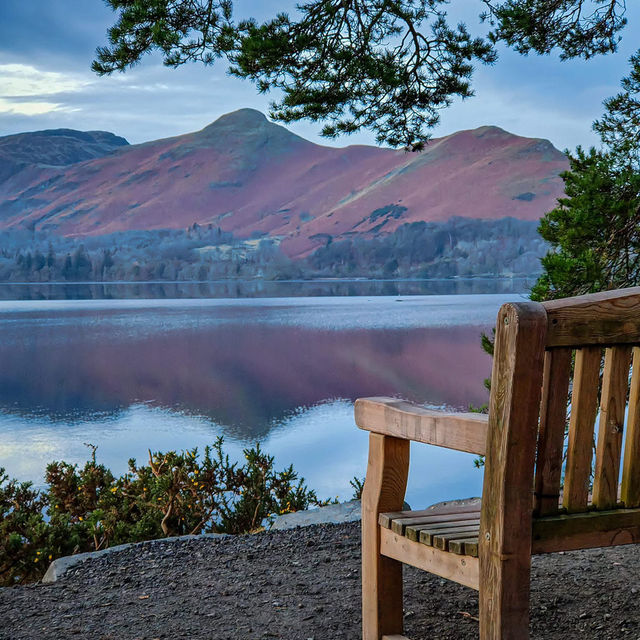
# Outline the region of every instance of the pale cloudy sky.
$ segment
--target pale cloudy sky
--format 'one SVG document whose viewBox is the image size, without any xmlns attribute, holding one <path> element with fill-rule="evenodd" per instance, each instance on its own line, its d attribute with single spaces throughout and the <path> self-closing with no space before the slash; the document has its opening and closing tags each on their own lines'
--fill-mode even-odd
<svg viewBox="0 0 640 640">
<path fill-rule="evenodd" d="M 109 130 L 135 143 L 201 129 L 224 113 L 243 107 L 251 107 L 267 112 L 270 96 L 258 95 L 251 83 L 227 76 L 223 64 L 206 68 L 193 64 L 175 70 L 163 68 L 157 57 L 147 57 L 140 65 L 124 74 L 98 78 L 89 70 L 96 46 L 106 43 L 105 32 L 114 16 L 101 0 L 0 0 L 0 136 L 25 131 L 63 127 L 85 130 Z M 620 78 L 626 73 L 628 57 L 640 46 L 640 2 L 628 2 L 628 23 L 619 53 L 589 61 L 560 62 L 556 57 L 521 56 L 501 48 L 499 61 L 494 67 L 477 67 L 474 82 L 476 96 L 443 112 L 441 125 L 433 131 L 434 137 L 487 124 L 498 125 L 516 134 L 550 139 L 560 149 L 596 143 L 590 123 L 602 113 L 602 100 L 618 91 Z M 237 13 L 262 17 L 294 6 L 289 0 L 236 0 Z M 317 136 L 320 124 L 300 123 L 288 126 L 296 133 L 322 144 L 373 143 L 373 136 L 366 132 L 331 142 Z M 453 0 L 451 5 L 473 30 L 476 26 L 476 16 L 482 9 L 478 0 Z"/>
</svg>

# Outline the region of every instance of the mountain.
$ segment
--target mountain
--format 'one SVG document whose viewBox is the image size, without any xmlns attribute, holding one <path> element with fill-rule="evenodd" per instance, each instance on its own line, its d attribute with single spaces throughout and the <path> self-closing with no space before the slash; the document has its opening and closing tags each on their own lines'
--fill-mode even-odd
<svg viewBox="0 0 640 640">
<path fill-rule="evenodd" d="M 118 148 L 129 144 L 125 139 L 109 132 L 99 131 L 82 132 L 69 129 L 56 129 L 10 135 L 0 138 L 0 154 L 4 160 L 8 160 L 25 165 L 34 164 L 60 168 L 68 165 L 103 156 Z"/>
<path fill-rule="evenodd" d="M 16 176 L 21 172 L 27 170 L 31 179 L 41 171 L 58 170 L 73 164 L 103 156 L 122 146 L 129 145 L 126 140 L 109 132 L 99 131 L 82 132 L 69 129 L 57 129 L 15 134 L 0 138 L 0 183 Z"/>
<path fill-rule="evenodd" d="M 197 224 L 221 229 L 241 238 L 269 236 L 280 242 L 281 249 L 290 257 L 304 256 L 329 242 L 354 236 L 372 237 L 382 232 L 391 232 L 407 222 L 442 222 L 454 217 L 481 219 L 513 218 L 536 221 L 564 192 L 559 173 L 568 168 L 567 158 L 548 141 L 519 137 L 491 125 L 431 140 L 423 153 L 414 153 L 360 145 L 337 148 L 316 145 L 271 122 L 257 110 L 244 109 L 225 115 L 198 132 L 136 145 L 104 132 L 50 131 L 0 138 L 0 223 L 0 229 L 24 228 L 71 236 L 93 236 L 128 230 L 178 229 Z"/>
</svg>

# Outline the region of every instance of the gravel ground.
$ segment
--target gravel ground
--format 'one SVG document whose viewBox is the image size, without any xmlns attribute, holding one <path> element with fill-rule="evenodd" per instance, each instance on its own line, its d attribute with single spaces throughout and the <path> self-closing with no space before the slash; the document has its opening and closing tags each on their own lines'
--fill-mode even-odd
<svg viewBox="0 0 640 640">
<path fill-rule="evenodd" d="M 360 587 L 359 522 L 339 525 L 324 525 L 216 540 L 202 539 L 167 543 L 155 542 L 83 562 L 54 584 L 0 589 L 0 636 L 2 640 L 42 639 L 133 640 L 174 639 L 247 640 L 271 638 L 302 640 L 357 639 L 360 633 Z M 636 546 L 630 546 L 533 557 L 531 638 L 550 640 L 587 639 L 610 640 L 626 638 L 640 639 L 640 555 Z M 455 640 L 477 638 L 477 592 L 409 567 L 405 569 L 406 634 L 413 639 Z"/>
</svg>

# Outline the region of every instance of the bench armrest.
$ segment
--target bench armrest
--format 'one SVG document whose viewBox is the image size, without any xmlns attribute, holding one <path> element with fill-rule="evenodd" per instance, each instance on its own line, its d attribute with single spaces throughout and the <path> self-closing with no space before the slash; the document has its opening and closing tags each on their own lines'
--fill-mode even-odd
<svg viewBox="0 0 640 640">
<path fill-rule="evenodd" d="M 413 403 L 393 398 L 377 397 L 357 399 L 355 405 L 355 420 L 358 427 L 371 432 L 481 455 L 485 455 L 488 424 L 487 414 L 469 413 L 451 413 L 426 409 Z"/>
</svg>

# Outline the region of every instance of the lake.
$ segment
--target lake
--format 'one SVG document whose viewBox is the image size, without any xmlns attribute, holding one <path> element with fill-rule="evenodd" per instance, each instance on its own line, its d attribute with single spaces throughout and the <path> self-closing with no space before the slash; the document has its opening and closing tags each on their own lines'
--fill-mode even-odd
<svg viewBox="0 0 640 640">
<path fill-rule="evenodd" d="M 396 395 L 429 405 L 462 408 L 488 401 L 482 380 L 489 375 L 490 359 L 480 350 L 480 332 L 489 330 L 502 302 L 523 298 L 511 289 L 519 285 L 507 280 L 490 294 L 474 293 L 441 294 L 439 283 L 431 295 L 416 294 L 416 283 L 395 283 L 392 295 L 381 295 L 386 285 L 329 283 L 323 291 L 316 282 L 312 294 L 300 284 L 255 293 L 255 297 L 164 297 L 143 286 L 137 299 L 129 284 L 113 285 L 107 298 L 94 288 L 90 295 L 66 295 L 54 285 L 0 285 L 0 463 L 11 476 L 41 484 L 46 463 L 57 458 L 82 464 L 90 453 L 85 443 L 97 445 L 97 459 L 119 474 L 125 470 L 128 458 L 146 459 L 148 451 L 201 447 L 222 435 L 231 458 L 242 459 L 242 448 L 260 442 L 280 468 L 292 463 L 320 497 L 351 498 L 350 478 L 366 475 L 367 437 L 353 422 L 353 400 L 359 396 Z M 482 472 L 474 468 L 472 455 L 412 444 L 412 465 L 407 499 L 414 508 L 440 500 L 481 494 Z"/>
</svg>

